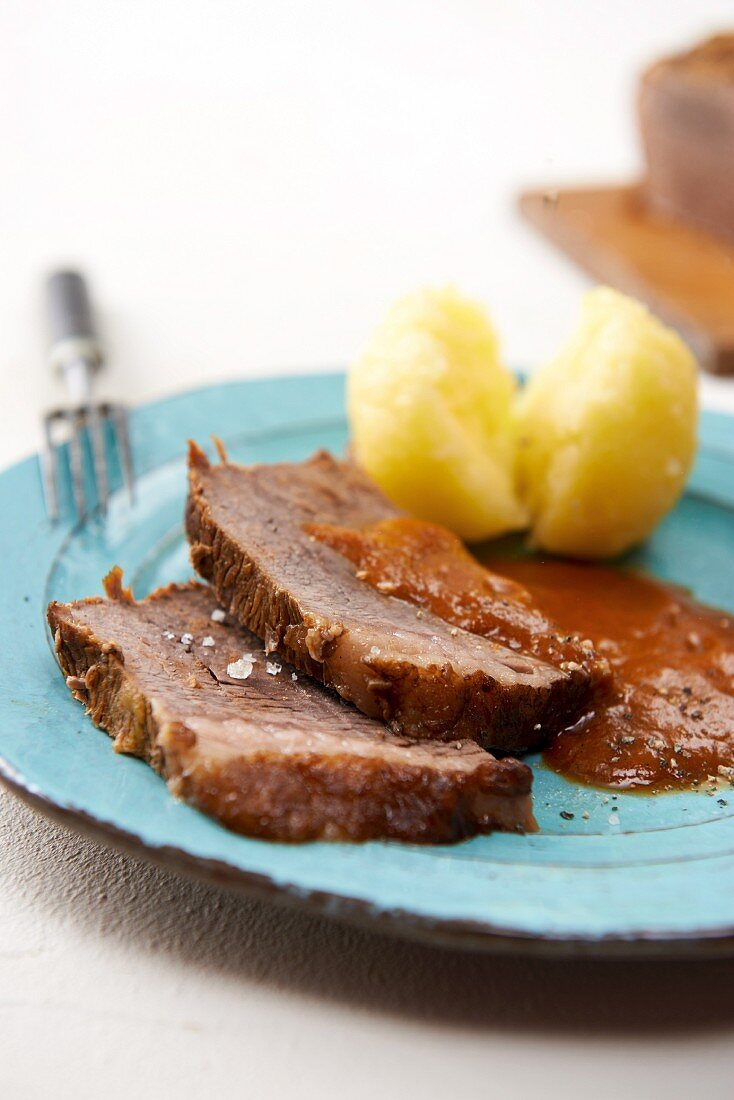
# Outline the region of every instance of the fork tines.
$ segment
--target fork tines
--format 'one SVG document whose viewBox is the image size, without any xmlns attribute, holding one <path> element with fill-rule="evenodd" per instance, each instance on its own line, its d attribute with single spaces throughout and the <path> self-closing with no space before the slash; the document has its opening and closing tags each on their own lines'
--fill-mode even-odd
<svg viewBox="0 0 734 1100">
<path fill-rule="evenodd" d="M 44 430 L 41 463 L 42 477 L 48 515 L 51 520 L 58 519 L 58 492 L 61 476 L 61 444 L 67 439 L 72 491 L 79 520 L 87 514 L 87 493 L 85 489 L 84 467 L 85 432 L 88 437 L 92 455 L 92 470 L 98 504 L 102 511 L 106 511 L 109 493 L 109 484 L 105 425 L 111 426 L 123 479 L 131 503 L 133 498 L 134 476 L 126 409 L 123 405 L 105 402 L 70 408 L 59 408 L 48 413 L 44 418 Z"/>
</svg>

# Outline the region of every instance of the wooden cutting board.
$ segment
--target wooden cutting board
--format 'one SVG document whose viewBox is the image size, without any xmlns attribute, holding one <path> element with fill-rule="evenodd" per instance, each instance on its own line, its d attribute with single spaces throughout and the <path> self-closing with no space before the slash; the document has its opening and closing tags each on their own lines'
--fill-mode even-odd
<svg viewBox="0 0 734 1100">
<path fill-rule="evenodd" d="M 520 210 L 527 220 L 597 279 L 646 301 L 656 313 L 678 329 L 689 343 L 704 369 L 719 374 L 734 374 L 734 246 L 687 225 L 655 214 L 645 204 L 640 186 L 587 189 L 529 191 L 520 197 Z"/>
</svg>

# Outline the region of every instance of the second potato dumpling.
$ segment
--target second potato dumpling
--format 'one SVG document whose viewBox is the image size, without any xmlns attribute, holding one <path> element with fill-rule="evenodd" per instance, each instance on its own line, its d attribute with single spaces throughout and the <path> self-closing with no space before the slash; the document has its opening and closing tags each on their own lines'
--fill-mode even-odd
<svg viewBox="0 0 734 1100">
<path fill-rule="evenodd" d="M 586 295 L 581 325 L 555 360 L 532 377 L 517 403 L 516 418 L 519 446 L 518 470 L 520 490 L 532 516 L 532 540 L 535 545 L 556 553 L 585 558 L 615 557 L 645 539 L 680 496 L 695 454 L 697 421 L 697 375 L 695 359 L 681 339 L 637 302 L 609 288 L 599 288 Z"/>
</svg>

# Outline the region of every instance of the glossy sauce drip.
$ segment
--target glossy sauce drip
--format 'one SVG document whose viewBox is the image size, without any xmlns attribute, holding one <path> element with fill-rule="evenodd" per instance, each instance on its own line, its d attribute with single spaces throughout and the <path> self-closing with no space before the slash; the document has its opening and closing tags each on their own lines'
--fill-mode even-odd
<svg viewBox="0 0 734 1100">
<path fill-rule="evenodd" d="M 472 557 L 459 538 L 445 528 L 410 518 L 384 520 L 359 530 L 329 525 L 306 525 L 306 531 L 348 558 L 356 567 L 356 576 L 384 593 L 428 609 L 437 616 L 457 627 L 491 639 L 513 650 L 532 654 L 567 671 L 584 667 L 595 681 L 608 674 L 608 663 L 597 655 L 593 643 L 584 636 L 564 630 L 536 605 L 528 589 L 517 581 L 491 571 Z"/>
<path fill-rule="evenodd" d="M 679 588 L 630 573 L 599 566 L 533 559 L 490 560 L 491 570 L 478 563 L 453 535 L 441 528 L 410 519 L 386 520 L 359 531 L 315 525 L 309 531 L 353 562 L 359 577 L 379 590 L 426 608 L 450 623 L 563 666 L 567 660 L 585 664 L 594 683 L 587 712 L 572 727 L 560 733 L 546 751 L 545 760 L 555 770 L 586 783 L 617 788 L 673 789 L 695 786 L 711 777 L 734 779 L 734 615 L 700 605 Z"/>
</svg>

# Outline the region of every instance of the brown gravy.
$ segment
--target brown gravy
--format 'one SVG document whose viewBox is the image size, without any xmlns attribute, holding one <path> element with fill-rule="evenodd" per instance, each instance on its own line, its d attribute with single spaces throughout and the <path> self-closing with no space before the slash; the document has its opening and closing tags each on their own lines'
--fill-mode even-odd
<svg viewBox="0 0 734 1100">
<path fill-rule="evenodd" d="M 595 684 L 588 712 L 572 727 L 559 734 L 545 752 L 545 760 L 555 771 L 589 784 L 624 789 L 677 789 L 696 786 L 712 776 L 734 779 L 734 615 L 698 604 L 680 588 L 624 571 L 601 566 L 537 559 L 490 560 L 491 570 L 478 563 L 448 531 L 413 519 L 387 520 L 359 531 L 323 526 L 311 528 L 312 533 L 355 563 L 359 577 L 382 591 L 427 608 L 454 625 L 536 654 L 555 663 L 580 659 L 588 664 Z"/>
</svg>

